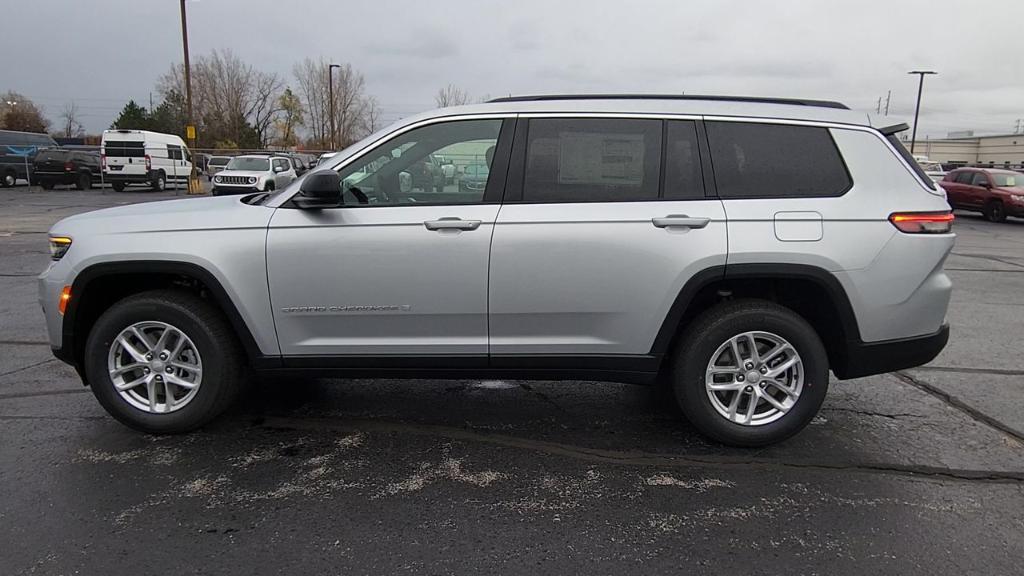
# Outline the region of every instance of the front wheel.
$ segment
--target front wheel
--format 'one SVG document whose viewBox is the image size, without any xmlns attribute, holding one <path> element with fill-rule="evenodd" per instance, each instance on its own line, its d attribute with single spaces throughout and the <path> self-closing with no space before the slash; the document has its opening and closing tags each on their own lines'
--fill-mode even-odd
<svg viewBox="0 0 1024 576">
<path fill-rule="evenodd" d="M 802 430 L 816 415 L 826 395 L 828 384 L 828 362 L 826 350 L 814 329 L 800 316 L 791 310 L 771 302 L 758 300 L 742 300 L 722 303 L 704 313 L 687 327 L 687 334 L 677 348 L 673 361 L 672 381 L 676 397 L 685 416 L 701 433 L 724 444 L 743 447 L 763 446 L 784 440 Z"/>
<path fill-rule="evenodd" d="M 156 174 L 151 183 L 151 187 L 153 191 L 160 192 L 164 191 L 166 187 L 166 179 L 165 174 L 161 171 Z"/>
<path fill-rule="evenodd" d="M 993 200 L 986 204 L 983 211 L 985 218 L 991 222 L 997 223 L 1005 221 L 1006 217 L 1005 208 L 1001 202 L 997 200 Z"/>
<path fill-rule="evenodd" d="M 85 355 L 85 369 L 91 389 L 100 403 L 114 418 L 131 427 L 149 433 L 179 433 L 195 430 L 215 418 L 229 406 L 241 385 L 244 365 L 240 346 L 223 314 L 209 302 L 191 293 L 171 290 L 158 290 L 135 295 L 118 302 L 101 315 L 87 337 Z"/>
</svg>

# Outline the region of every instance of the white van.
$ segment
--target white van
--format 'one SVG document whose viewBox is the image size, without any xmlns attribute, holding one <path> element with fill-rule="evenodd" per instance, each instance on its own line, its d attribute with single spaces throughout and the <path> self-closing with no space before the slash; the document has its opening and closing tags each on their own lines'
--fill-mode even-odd
<svg viewBox="0 0 1024 576">
<path fill-rule="evenodd" d="M 176 188 L 181 184 L 187 185 L 189 175 L 192 169 L 192 156 L 181 138 L 175 135 L 138 130 L 118 130 L 104 130 L 102 137 L 102 154 L 101 158 L 104 180 L 110 183 L 115 191 L 123 191 L 128 184 L 146 184 L 156 191 L 162 191 L 169 183 Z"/>
</svg>

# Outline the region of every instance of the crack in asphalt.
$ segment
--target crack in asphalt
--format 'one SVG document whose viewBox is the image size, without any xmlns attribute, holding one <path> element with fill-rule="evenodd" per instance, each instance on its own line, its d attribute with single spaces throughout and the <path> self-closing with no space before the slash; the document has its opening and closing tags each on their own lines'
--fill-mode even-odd
<svg viewBox="0 0 1024 576">
<path fill-rule="evenodd" d="M 950 406 L 962 412 L 974 420 L 989 426 L 1010 436 L 1020 442 L 1024 443 L 1024 433 L 969 405 L 957 397 L 942 390 L 936 386 L 922 379 L 910 375 L 902 371 L 892 372 L 894 377 L 929 394 Z"/>
<path fill-rule="evenodd" d="M 850 408 L 834 407 L 823 407 L 821 411 L 826 411 L 845 412 L 863 415 L 880 417 L 892 419 L 897 419 L 905 417 L 916 418 L 925 418 L 927 417 L 918 414 L 906 413 L 884 413 Z"/>
<path fill-rule="evenodd" d="M 526 382 L 520 382 L 519 386 L 528 392 L 537 396 L 545 402 L 553 406 L 559 411 L 563 413 L 568 413 L 565 409 L 546 394 L 534 388 Z"/>
<path fill-rule="evenodd" d="M 988 260 L 1020 268 L 1024 268 L 1024 264 L 1017 263 L 1012 261 L 1003 259 L 995 256 L 975 254 L 960 253 L 955 251 L 950 253 L 957 256 L 987 260 Z"/>
<path fill-rule="evenodd" d="M 909 370 L 918 371 L 928 371 L 958 373 L 971 373 L 997 375 L 1018 376 L 1024 376 L 1024 370 L 1006 369 L 975 368 L 969 367 L 926 366 L 915 367 Z"/>
<path fill-rule="evenodd" d="M 298 429 L 313 430 L 336 429 L 419 434 L 527 450 L 598 463 L 631 466 L 671 468 L 714 467 L 742 467 L 766 470 L 799 469 L 826 471 L 845 471 L 916 477 L 931 477 L 958 481 L 1024 484 L 1024 471 L 1004 471 L 946 468 L 927 466 L 868 462 L 864 463 L 793 461 L 784 461 L 766 458 L 720 455 L 677 455 L 589 448 L 548 441 L 531 439 L 440 425 L 363 420 L 346 418 L 344 422 L 312 417 L 302 418 L 269 415 L 258 424 L 266 429 Z"/>
<path fill-rule="evenodd" d="M 21 372 L 38 366 L 52 362 L 56 362 L 58 360 L 55 358 L 52 358 L 41 361 L 9 371 L 0 373 L 0 377 L 6 376 Z"/>
<path fill-rule="evenodd" d="M 55 390 L 46 391 L 28 392 L 0 393 L 0 400 L 25 398 L 45 396 L 85 393 L 91 390 L 87 387 L 83 386 L 82 388 Z"/>
</svg>

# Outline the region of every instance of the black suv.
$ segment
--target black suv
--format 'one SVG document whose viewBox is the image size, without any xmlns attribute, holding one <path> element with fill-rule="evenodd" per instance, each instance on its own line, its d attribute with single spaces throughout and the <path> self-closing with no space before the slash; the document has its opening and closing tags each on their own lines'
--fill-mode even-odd
<svg viewBox="0 0 1024 576">
<path fill-rule="evenodd" d="M 49 190 L 58 184 L 73 185 L 80 190 L 91 189 L 94 182 L 100 180 L 101 163 L 100 156 L 97 152 L 65 149 L 50 149 L 38 152 L 33 163 L 34 173 L 37 182 L 45 189 Z"/>
</svg>

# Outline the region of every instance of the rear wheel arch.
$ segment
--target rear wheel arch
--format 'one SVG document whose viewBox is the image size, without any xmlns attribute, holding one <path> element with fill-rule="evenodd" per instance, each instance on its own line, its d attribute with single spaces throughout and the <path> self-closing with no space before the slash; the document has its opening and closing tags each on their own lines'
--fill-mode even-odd
<svg viewBox="0 0 1024 576">
<path fill-rule="evenodd" d="M 250 363 L 254 363 L 263 355 L 251 331 L 239 312 L 235 304 L 214 274 L 194 263 L 170 261 L 128 261 L 95 264 L 85 269 L 76 276 L 71 289 L 72 296 L 64 315 L 62 335 L 62 349 L 70 352 L 67 356 L 78 368 L 83 365 L 85 345 L 89 333 L 99 316 L 117 302 L 137 293 L 164 288 L 172 288 L 197 293 L 213 302 L 227 318 L 244 350 Z"/>
<path fill-rule="evenodd" d="M 831 368 L 841 377 L 846 372 L 848 342 L 861 342 L 859 328 L 849 297 L 839 280 L 830 272 L 820 267 L 802 264 L 768 264 L 755 263 L 711 267 L 696 274 L 684 285 L 665 318 L 652 346 L 651 355 L 667 357 L 687 326 L 705 310 L 721 301 L 736 298 L 756 298 L 771 301 L 792 309 L 810 323 L 826 346 Z"/>
</svg>

